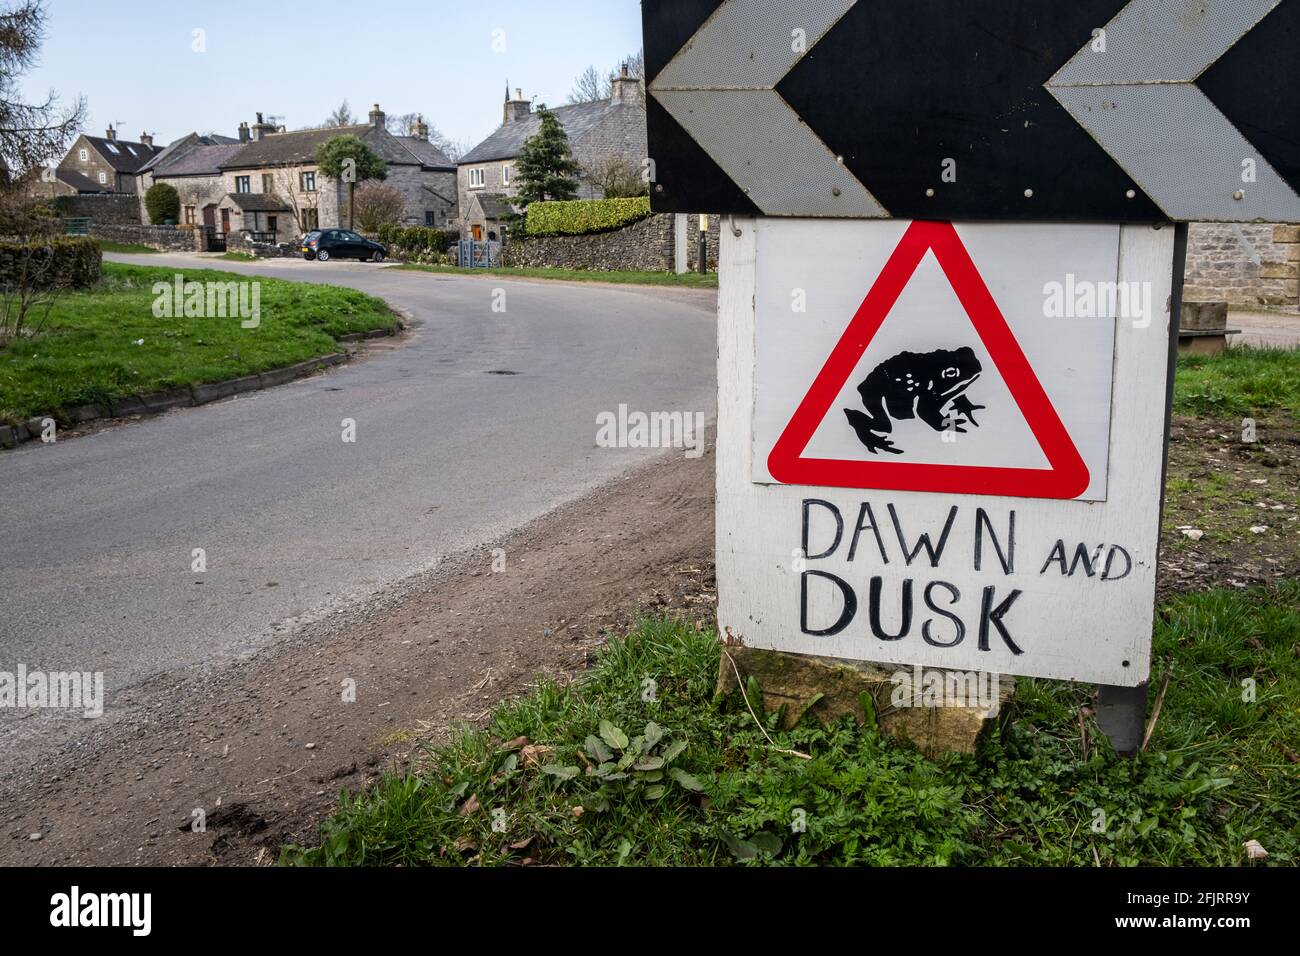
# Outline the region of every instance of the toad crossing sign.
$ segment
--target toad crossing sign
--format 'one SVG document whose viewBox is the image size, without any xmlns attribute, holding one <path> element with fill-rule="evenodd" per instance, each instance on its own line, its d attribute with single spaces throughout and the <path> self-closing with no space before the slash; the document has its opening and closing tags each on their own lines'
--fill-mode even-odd
<svg viewBox="0 0 1300 956">
<path fill-rule="evenodd" d="M 1143 691 L 1149 672 L 1164 464 L 1187 227 L 1170 222 L 1300 222 L 1300 113 L 1293 105 L 1300 74 L 1300 0 L 643 0 L 652 207 L 659 212 L 721 213 L 717 534 L 719 627 L 748 646 L 828 657 L 1101 683 L 1099 722 L 1112 704 L 1124 718 L 1122 751 L 1140 743 Z"/>
<path fill-rule="evenodd" d="M 938 223 L 754 219 L 723 230 L 717 562 L 720 625 L 748 646 L 831 657 L 1137 686 L 1148 679 L 1169 377 L 1174 228 L 1145 226 Z"/>
</svg>

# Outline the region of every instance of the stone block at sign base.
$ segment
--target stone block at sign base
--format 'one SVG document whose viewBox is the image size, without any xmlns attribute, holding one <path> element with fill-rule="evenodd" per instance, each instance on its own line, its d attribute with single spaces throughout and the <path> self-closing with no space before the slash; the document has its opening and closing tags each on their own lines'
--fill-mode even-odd
<svg viewBox="0 0 1300 956">
<path fill-rule="evenodd" d="M 746 681 L 752 676 L 761 688 L 764 710 L 771 713 L 785 707 L 785 725 L 792 726 L 809 708 L 809 704 L 820 695 L 810 712 L 824 722 L 832 722 L 850 713 L 861 726 L 867 719 L 862 704 L 862 694 L 870 693 L 880 733 L 909 740 L 931 759 L 948 752 L 973 753 L 982 735 L 993 725 L 1002 706 L 1014 696 L 1015 678 L 1002 676 L 996 683 L 997 704 L 989 708 L 961 706 L 915 706 L 911 693 L 906 693 L 907 705 L 895 706 L 896 674 L 915 675 L 914 669 L 901 665 L 888 665 L 817 657 L 737 646 L 723 646 L 717 693 L 724 696 L 739 689 L 736 672 Z M 945 675 L 949 673 L 928 667 L 924 673 Z"/>
</svg>

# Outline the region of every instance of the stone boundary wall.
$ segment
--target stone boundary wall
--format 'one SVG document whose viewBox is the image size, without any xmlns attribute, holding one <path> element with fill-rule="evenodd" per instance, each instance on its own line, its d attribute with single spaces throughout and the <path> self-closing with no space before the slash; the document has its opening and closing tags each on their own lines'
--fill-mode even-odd
<svg viewBox="0 0 1300 956">
<path fill-rule="evenodd" d="M 90 224 L 90 234 L 93 238 L 127 244 L 140 244 L 166 252 L 188 252 L 203 251 L 202 231 L 186 226 L 111 225 L 95 221 Z"/>
<path fill-rule="evenodd" d="M 1240 226 L 1241 237 L 1231 224 L 1196 223 L 1190 226 L 1184 297 L 1189 302 L 1225 302 L 1234 307 L 1268 307 L 1300 312 L 1300 226 L 1288 225 L 1246 224 Z M 1245 238 L 1261 261 L 1254 264 L 1240 237 Z"/>
<path fill-rule="evenodd" d="M 674 215 L 656 214 L 615 231 L 578 236 L 528 237 L 512 231 L 504 247 L 503 264 L 508 267 L 554 268 L 588 271 L 632 271 L 671 272 L 674 267 Z M 716 271 L 721 220 L 719 216 L 710 216 L 707 267 Z M 692 270 L 697 266 L 698 217 L 690 216 L 688 226 L 688 259 Z"/>
</svg>

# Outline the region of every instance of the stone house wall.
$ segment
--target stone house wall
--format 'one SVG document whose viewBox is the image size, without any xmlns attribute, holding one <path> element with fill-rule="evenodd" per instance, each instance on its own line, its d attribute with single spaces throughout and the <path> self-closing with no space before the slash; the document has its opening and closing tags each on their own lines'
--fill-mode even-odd
<svg viewBox="0 0 1300 956">
<path fill-rule="evenodd" d="M 194 207 L 194 224 L 203 225 L 203 208 L 208 205 L 217 206 L 216 223 L 220 223 L 219 208 L 225 200 L 224 177 L 218 176 L 148 177 L 155 182 L 167 183 L 176 189 L 180 199 L 181 211 L 178 220 L 181 225 L 187 224 L 185 216 L 186 206 Z M 140 196 L 140 222 L 148 223 L 148 213 L 143 201 L 145 189 Z M 146 177 L 141 176 L 142 186 Z"/>
<path fill-rule="evenodd" d="M 1234 225 L 1197 223 L 1190 226 L 1184 297 L 1189 302 L 1217 301 L 1240 307 L 1276 307 L 1294 310 L 1300 309 L 1300 226 L 1279 226 L 1260 224 L 1240 225 L 1240 238 Z M 1261 261 L 1256 265 L 1242 241 L 1243 237 Z"/>
<path fill-rule="evenodd" d="M 137 188 L 136 175 L 119 174 L 100 154 L 83 134 L 77 140 L 59 164 L 58 168 L 82 174 L 92 181 L 116 192 L 127 193 L 134 193 Z M 86 151 L 86 160 L 81 159 L 81 150 Z M 101 173 L 104 178 L 102 184 L 100 179 Z"/>
</svg>

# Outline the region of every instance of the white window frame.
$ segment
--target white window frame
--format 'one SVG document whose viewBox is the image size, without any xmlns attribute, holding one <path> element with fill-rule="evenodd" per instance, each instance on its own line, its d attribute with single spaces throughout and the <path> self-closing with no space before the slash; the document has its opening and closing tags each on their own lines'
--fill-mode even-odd
<svg viewBox="0 0 1300 956">
<path fill-rule="evenodd" d="M 79 161 L 84 162 L 88 162 L 88 149 L 84 148 L 80 148 L 78 153 Z"/>
<path fill-rule="evenodd" d="M 470 189 L 481 189 L 485 188 L 485 168 L 471 168 L 470 173 Z"/>
<path fill-rule="evenodd" d="M 98 174 L 98 182 L 102 185 L 107 183 L 107 174 L 101 170 Z"/>
<path fill-rule="evenodd" d="M 502 164 L 502 181 L 504 186 L 509 186 L 511 181 L 511 168 L 509 164 Z"/>
</svg>

